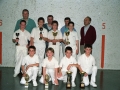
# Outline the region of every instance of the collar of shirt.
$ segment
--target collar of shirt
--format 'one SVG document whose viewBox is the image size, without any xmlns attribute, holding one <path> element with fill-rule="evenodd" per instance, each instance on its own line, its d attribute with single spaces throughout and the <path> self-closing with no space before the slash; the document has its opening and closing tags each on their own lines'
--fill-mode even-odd
<svg viewBox="0 0 120 90">
<path fill-rule="evenodd" d="M 90 58 L 91 56 L 91 54 L 87 57 L 85 53 L 84 52 L 84 56 L 87 58 Z"/>
<path fill-rule="evenodd" d="M 51 30 L 53 28 L 49 26 L 48 23 L 46 24 L 49 30 Z"/>
</svg>

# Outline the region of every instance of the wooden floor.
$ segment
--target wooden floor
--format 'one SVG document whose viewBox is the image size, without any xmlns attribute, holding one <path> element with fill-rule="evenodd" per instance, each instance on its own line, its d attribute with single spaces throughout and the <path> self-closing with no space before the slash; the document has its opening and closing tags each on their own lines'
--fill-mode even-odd
<svg viewBox="0 0 120 90">
<path fill-rule="evenodd" d="M 79 87 L 80 83 L 80 76 L 78 72 L 77 75 L 75 82 L 76 83 L 76 87 L 75 87 L 70 90 L 120 90 L 120 70 L 98 70 L 97 77 L 97 82 L 96 82 L 98 86 L 97 88 L 93 88 L 92 86 L 85 87 L 85 89 L 82 89 Z M 24 85 L 22 85 L 18 82 L 20 82 L 21 75 L 18 76 L 14 78 L 13 75 L 14 68 L 6 68 L 0 67 L 0 90 L 26 90 L 24 87 Z M 49 90 L 67 90 L 66 88 L 66 84 L 61 81 L 59 81 L 59 85 L 58 86 L 52 85 L 51 81 L 49 84 Z M 44 85 L 39 82 L 39 78 L 37 78 L 38 85 L 37 87 L 33 87 L 32 82 L 29 83 L 29 88 L 27 90 L 44 90 Z"/>
</svg>

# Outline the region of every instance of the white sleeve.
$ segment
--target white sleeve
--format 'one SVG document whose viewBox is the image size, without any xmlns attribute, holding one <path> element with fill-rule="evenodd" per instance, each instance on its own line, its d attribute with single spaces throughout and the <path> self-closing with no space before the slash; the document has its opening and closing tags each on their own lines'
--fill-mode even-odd
<svg viewBox="0 0 120 90">
<path fill-rule="evenodd" d="M 58 68 L 59 67 L 58 62 L 57 60 L 55 63 L 55 68 Z"/>
<path fill-rule="evenodd" d="M 78 59 L 78 64 L 81 65 L 81 55 Z"/>
<path fill-rule="evenodd" d="M 36 58 L 35 62 L 36 60 L 36 63 L 39 63 L 39 59 L 37 55 L 36 56 L 35 60 Z"/>
<path fill-rule="evenodd" d="M 44 67 L 46 67 L 46 63 L 44 58 L 42 65 Z"/>
<path fill-rule="evenodd" d="M 63 65 L 63 60 L 62 58 L 59 66 L 60 67 L 64 66 Z"/>
<path fill-rule="evenodd" d="M 44 37 L 47 38 L 48 38 L 48 31 L 45 29 Z"/>
<path fill-rule="evenodd" d="M 63 39 L 62 36 L 62 34 L 59 30 L 59 39 Z"/>
<path fill-rule="evenodd" d="M 31 33 L 31 37 L 33 37 L 34 39 L 35 35 L 35 29 L 33 28 Z"/>
<path fill-rule="evenodd" d="M 13 37 L 12 39 L 16 39 L 16 34 L 15 33 L 17 32 L 14 32 Z"/>
<path fill-rule="evenodd" d="M 80 40 L 78 38 L 77 30 L 75 33 L 76 33 L 75 38 L 76 36 L 76 40 Z"/>
</svg>

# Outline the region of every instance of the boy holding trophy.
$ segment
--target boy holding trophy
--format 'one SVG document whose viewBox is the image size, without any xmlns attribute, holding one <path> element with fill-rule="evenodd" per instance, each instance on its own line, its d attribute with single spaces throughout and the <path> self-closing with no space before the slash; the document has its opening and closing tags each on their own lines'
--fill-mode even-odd
<svg viewBox="0 0 120 90">
<path fill-rule="evenodd" d="M 46 76 L 49 77 L 51 78 L 49 78 L 48 79 L 52 78 L 51 79 L 53 84 L 58 85 L 57 75 L 58 71 L 58 66 L 59 68 L 58 63 L 58 62 L 54 56 L 53 58 L 54 53 L 54 49 L 50 47 L 46 50 L 46 54 L 47 56 L 43 61 L 43 65 L 42 63 L 43 69 L 43 75 L 40 80 L 40 82 L 45 84 L 45 86 L 47 82 L 48 83 L 47 81 L 51 81 L 49 80 L 46 80 Z"/>
<path fill-rule="evenodd" d="M 62 81 L 66 83 L 67 81 L 67 73 L 68 75 L 71 71 L 72 80 L 71 80 L 67 83 L 71 82 L 72 84 L 72 86 L 70 85 L 67 87 L 75 87 L 76 86 L 74 81 L 75 81 L 76 76 L 77 72 L 77 68 L 78 66 L 79 70 L 81 70 L 80 66 L 79 68 L 76 60 L 72 55 L 72 51 L 73 51 L 71 47 L 70 48 L 69 46 L 65 48 L 65 55 L 62 59 L 60 63 L 59 73 L 58 74 L 58 79 L 60 80 L 64 80 Z"/>
<path fill-rule="evenodd" d="M 74 22 L 69 22 L 68 24 L 68 28 L 69 30 L 68 31 L 64 33 L 63 39 L 66 46 L 67 47 L 68 46 L 72 47 L 73 53 L 72 54 L 76 59 L 76 56 L 79 52 L 79 43 L 78 36 L 76 31 L 74 31 Z"/>
<path fill-rule="evenodd" d="M 35 46 L 30 46 L 28 49 L 28 51 L 29 55 L 25 56 L 22 62 L 22 69 L 23 77 L 21 79 L 20 83 L 22 84 L 26 84 L 25 78 L 26 80 L 26 75 L 28 75 L 29 79 L 28 77 L 28 81 L 29 83 L 32 79 L 33 83 L 33 86 L 37 86 L 37 82 L 36 81 L 38 70 L 39 62 L 38 55 L 35 54 L 36 50 Z"/>
<path fill-rule="evenodd" d="M 62 34 L 58 29 L 58 22 L 54 20 L 52 23 L 52 29 L 53 30 L 49 31 L 48 36 L 49 47 L 52 47 L 54 50 L 54 54 L 55 58 L 59 61 L 60 57 L 60 53 L 59 55 L 60 51 L 60 42 L 64 41 L 63 40 L 62 38 Z"/>
<path fill-rule="evenodd" d="M 35 46 L 36 48 L 36 54 L 38 55 L 39 59 L 39 61 L 40 63 L 41 64 L 44 58 L 45 49 L 46 45 L 45 43 L 47 40 L 47 35 L 48 33 L 46 29 L 44 27 L 43 29 L 44 19 L 45 18 L 41 17 L 39 18 L 38 19 L 38 27 L 34 28 L 33 29 L 31 33 L 31 41 L 30 39 L 31 46 Z M 41 65 L 39 65 L 39 76 L 41 76 L 42 69 Z"/>
<path fill-rule="evenodd" d="M 16 57 L 15 64 L 14 75 L 13 76 L 15 77 L 19 74 L 22 61 L 24 56 L 28 55 L 27 54 L 28 40 L 30 40 L 30 33 L 26 30 L 25 29 L 26 25 L 26 21 L 25 20 L 21 20 L 20 23 L 20 29 L 18 29 L 18 30 L 14 32 L 12 41 L 15 43 L 16 43 Z"/>
<path fill-rule="evenodd" d="M 97 87 L 96 83 L 95 85 L 96 80 L 97 68 L 97 66 L 95 66 L 95 60 L 93 56 L 91 55 L 92 47 L 91 45 L 85 45 L 84 49 L 85 53 L 80 56 L 78 60 L 78 64 L 80 65 L 83 72 L 85 72 L 83 79 L 83 84 L 84 82 L 85 86 L 88 86 L 89 84 L 89 80 L 88 75 L 91 75 L 91 78 L 90 85 L 94 87 Z"/>
</svg>

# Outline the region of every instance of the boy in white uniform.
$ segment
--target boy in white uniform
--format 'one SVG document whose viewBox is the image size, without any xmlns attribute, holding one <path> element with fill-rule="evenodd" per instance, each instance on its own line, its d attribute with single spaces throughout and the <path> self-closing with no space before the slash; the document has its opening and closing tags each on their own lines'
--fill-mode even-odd
<svg viewBox="0 0 120 90">
<path fill-rule="evenodd" d="M 44 27 L 43 29 L 44 19 L 45 18 L 42 17 L 38 18 L 38 24 L 39 26 L 35 28 L 34 27 L 31 33 L 31 40 L 30 41 L 31 45 L 36 47 L 36 53 L 39 57 L 39 60 L 40 64 L 41 64 L 44 58 L 45 49 L 46 45 L 45 43 L 47 40 L 47 35 L 48 33 L 46 29 Z M 41 75 L 42 69 L 41 65 L 39 65 L 39 75 Z"/>
<path fill-rule="evenodd" d="M 78 60 L 78 63 L 81 67 L 82 71 L 86 72 L 83 78 L 83 82 L 84 82 L 86 87 L 87 86 L 89 85 L 89 80 L 88 75 L 91 75 L 91 79 L 90 84 L 91 85 L 94 87 L 97 87 L 96 83 L 95 85 L 96 80 L 97 68 L 97 66 L 95 66 L 95 60 L 93 56 L 91 55 L 92 47 L 91 45 L 85 45 L 84 49 L 85 53 L 80 56 Z"/>
<path fill-rule="evenodd" d="M 53 84 L 58 85 L 57 75 L 58 71 L 58 66 L 59 68 L 58 63 L 58 62 L 54 56 L 53 58 L 54 53 L 54 49 L 50 47 L 50 48 L 47 49 L 46 52 L 47 57 L 43 60 L 43 65 L 42 63 L 43 69 L 43 74 L 40 80 L 41 83 L 46 83 L 45 80 L 45 75 L 48 74 L 51 78 Z"/>
<path fill-rule="evenodd" d="M 60 65 L 58 77 L 59 80 L 64 80 L 62 81 L 67 82 L 67 77 L 66 73 L 67 71 L 71 71 L 72 73 L 72 87 L 75 87 L 76 86 L 74 81 L 75 81 L 76 76 L 77 72 L 77 67 L 81 70 L 80 66 L 79 68 L 76 60 L 72 55 L 72 48 L 68 46 L 68 47 L 65 48 L 65 55 L 62 59 L 60 63 Z"/>
<path fill-rule="evenodd" d="M 39 62 L 38 55 L 35 54 L 36 50 L 37 49 L 33 46 L 30 46 L 28 49 L 29 55 L 28 55 L 25 57 L 24 58 L 22 62 L 22 69 L 23 77 L 22 77 L 20 82 L 21 84 L 25 84 L 26 83 L 25 79 L 25 75 L 28 74 L 30 78 L 29 79 L 29 83 L 32 79 L 33 83 L 33 86 L 37 86 L 37 82 L 36 81 L 38 70 Z"/>
<path fill-rule="evenodd" d="M 73 51 L 72 55 L 76 58 L 76 56 L 79 52 L 79 42 L 78 35 L 76 31 L 74 31 L 74 22 L 69 22 L 68 25 L 69 32 L 68 30 L 69 34 L 70 35 L 66 36 L 66 32 L 65 31 L 63 39 L 66 46 L 67 47 L 68 46 L 72 47 Z M 68 42 L 70 43 L 67 43 Z"/>
<path fill-rule="evenodd" d="M 52 29 L 53 30 L 49 31 L 48 36 L 49 47 L 52 47 L 53 48 L 55 53 L 54 54 L 55 57 L 58 61 L 59 63 L 60 55 L 60 42 L 64 41 L 63 40 L 62 38 L 62 34 L 58 29 L 58 22 L 54 20 L 52 23 Z M 56 33 L 56 36 L 52 35 L 55 33 Z"/>
<path fill-rule="evenodd" d="M 30 33 L 26 30 L 25 29 L 26 25 L 26 21 L 25 20 L 21 20 L 20 23 L 20 29 L 18 29 L 18 30 L 14 32 L 12 41 L 15 43 L 18 43 L 18 45 L 16 45 L 16 55 L 15 59 L 16 57 L 15 64 L 14 75 L 13 76 L 15 77 L 19 74 L 22 61 L 24 56 L 28 55 L 27 54 L 28 40 L 30 40 Z"/>
</svg>

